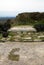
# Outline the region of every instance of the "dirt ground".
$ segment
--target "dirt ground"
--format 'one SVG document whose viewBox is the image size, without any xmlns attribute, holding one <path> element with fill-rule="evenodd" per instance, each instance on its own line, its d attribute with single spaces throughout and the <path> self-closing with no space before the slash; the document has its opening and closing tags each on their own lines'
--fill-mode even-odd
<svg viewBox="0 0 44 65">
<path fill-rule="evenodd" d="M 0 65 L 44 65 L 44 42 L 2 42 L 4 43 L 0 42 Z M 12 50 L 12 49 L 16 49 L 14 48 L 19 49 L 19 51 L 17 50 L 18 51 L 14 52 L 14 54 L 18 54 L 19 56 L 19 60 L 18 61 L 14 61 L 10 59 L 8 59 L 8 56 Z"/>
</svg>

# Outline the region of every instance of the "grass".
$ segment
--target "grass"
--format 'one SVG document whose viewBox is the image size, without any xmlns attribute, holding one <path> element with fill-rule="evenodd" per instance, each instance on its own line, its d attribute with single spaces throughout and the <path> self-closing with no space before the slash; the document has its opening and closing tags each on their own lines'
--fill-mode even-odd
<svg viewBox="0 0 44 65">
<path fill-rule="evenodd" d="M 24 37 L 25 38 L 31 37 L 31 40 L 34 41 L 36 39 L 38 39 L 38 36 L 44 35 L 44 31 L 43 33 L 39 32 L 40 33 L 35 32 L 37 33 L 33 32 L 29 32 L 23 33 L 24 32 L 18 33 L 16 33 L 16 34 L 12 32 L 11 31 L 9 35 L 12 37 L 10 37 L 10 41 L 16 41 L 14 40 L 18 41 L 16 40 L 23 41 Z M 44 40 L 44 38 L 39 39 L 42 40 Z M 16 36 L 19 35 L 19 37 Z M 27 39 L 26 41 L 28 41 Z M 29 33 L 31 34 L 28 34 Z"/>
<path fill-rule="evenodd" d="M 30 37 L 31 37 L 31 40 L 34 41 L 36 39 L 40 39 L 41 41 L 44 40 L 44 38 L 38 38 L 38 36 L 43 36 L 44 34 L 44 32 L 37 32 L 39 33 L 35 32 L 9 32 L 9 34 L 6 40 L 8 39 L 8 41 L 24 41 L 24 40 L 28 41 L 29 40 L 30 42 L 30 39 L 24 39 Z M 0 34 L 0 40 L 4 40 L 2 36 L 2 34 Z M 28 34 L 29 33 L 31 34 Z"/>
<path fill-rule="evenodd" d="M 32 24 L 28 25 L 29 24 L 25 25 L 14 25 L 13 23 L 12 27 L 17 27 L 28 26 L 28 27 L 31 26 L 33 27 L 34 23 L 32 26 Z"/>
<path fill-rule="evenodd" d="M 41 41 L 44 41 L 44 37 L 40 37 Z"/>
</svg>

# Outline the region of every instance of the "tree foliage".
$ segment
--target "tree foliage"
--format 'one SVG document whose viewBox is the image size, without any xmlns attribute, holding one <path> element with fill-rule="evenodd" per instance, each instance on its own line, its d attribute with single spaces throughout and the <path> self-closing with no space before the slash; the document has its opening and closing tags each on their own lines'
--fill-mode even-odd
<svg viewBox="0 0 44 65">
<path fill-rule="evenodd" d="M 6 20 L 8 21 L 3 24 L 0 24 L 0 33 L 2 33 L 3 37 L 7 37 L 8 35 L 8 30 L 11 26 L 10 20 Z"/>
<path fill-rule="evenodd" d="M 34 27 L 37 31 L 38 32 L 44 32 L 44 24 L 35 24 Z"/>
<path fill-rule="evenodd" d="M 40 13 L 41 12 L 32 12 L 28 13 L 20 13 L 20 14 L 16 16 L 15 21 L 14 23 L 18 25 L 28 25 L 37 23 L 44 23 L 44 16 L 44 12 Z M 42 21 L 43 21 L 43 22 L 42 22 Z"/>
</svg>

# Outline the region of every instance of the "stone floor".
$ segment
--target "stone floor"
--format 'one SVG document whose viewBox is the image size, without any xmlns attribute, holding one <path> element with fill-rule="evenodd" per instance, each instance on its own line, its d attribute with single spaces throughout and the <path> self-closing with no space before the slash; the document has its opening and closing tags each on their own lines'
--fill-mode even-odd
<svg viewBox="0 0 44 65">
<path fill-rule="evenodd" d="M 0 42 L 0 65 L 44 65 L 44 42 L 6 42 L 4 43 Z M 9 55 L 11 51 L 12 51 L 14 55 L 19 55 L 19 60 L 18 61 L 14 61 L 10 59 L 8 59 L 8 55 Z M 13 52 L 12 50 L 14 49 L 18 49 L 17 50 Z M 19 48 L 19 52 L 18 50 Z"/>
</svg>

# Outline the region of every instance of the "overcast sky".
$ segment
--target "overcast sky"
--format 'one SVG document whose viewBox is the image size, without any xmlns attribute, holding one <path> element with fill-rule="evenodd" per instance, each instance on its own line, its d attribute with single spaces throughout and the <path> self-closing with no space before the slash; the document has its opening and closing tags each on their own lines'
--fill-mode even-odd
<svg viewBox="0 0 44 65">
<path fill-rule="evenodd" d="M 44 12 L 44 0 L 0 0 L 0 16 L 15 16 L 19 13 L 24 12 Z"/>
</svg>

